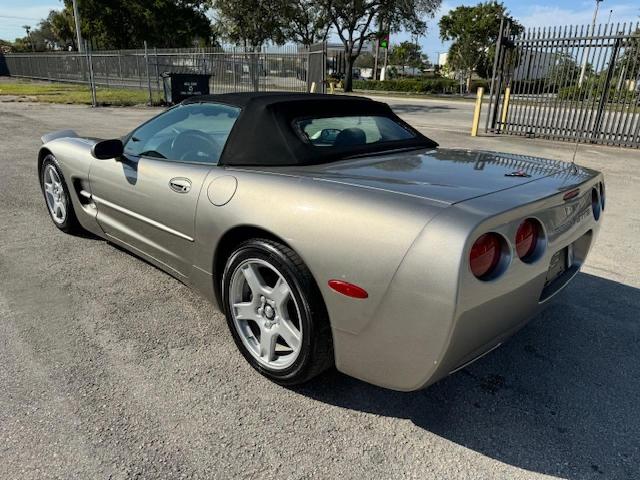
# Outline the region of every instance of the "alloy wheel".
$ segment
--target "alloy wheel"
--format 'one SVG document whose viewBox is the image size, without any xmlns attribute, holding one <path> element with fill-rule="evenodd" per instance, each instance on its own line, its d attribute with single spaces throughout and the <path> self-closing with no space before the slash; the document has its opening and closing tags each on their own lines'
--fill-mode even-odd
<svg viewBox="0 0 640 480">
<path fill-rule="evenodd" d="M 58 173 L 53 165 L 49 164 L 45 166 L 43 174 L 43 186 L 47 205 L 54 221 L 58 224 L 63 224 L 67 217 L 67 199 L 62 182 Z"/>
<path fill-rule="evenodd" d="M 253 357 L 263 366 L 273 370 L 281 370 L 291 366 L 298 356 L 302 347 L 302 325 L 299 306 L 286 279 L 278 269 L 267 261 L 255 257 L 241 262 L 233 272 L 229 290 L 229 303 L 234 325 L 244 345 Z"/>
</svg>

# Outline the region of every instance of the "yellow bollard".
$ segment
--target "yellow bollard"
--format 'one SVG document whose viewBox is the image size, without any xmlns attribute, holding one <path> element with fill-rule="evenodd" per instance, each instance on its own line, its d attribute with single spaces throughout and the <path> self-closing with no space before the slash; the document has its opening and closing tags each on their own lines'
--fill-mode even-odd
<svg viewBox="0 0 640 480">
<path fill-rule="evenodd" d="M 478 126 L 480 118 L 484 88 L 479 86 L 477 89 L 477 96 L 475 106 L 471 131 L 471 136 L 473 137 L 477 136 Z"/>
<path fill-rule="evenodd" d="M 334 82 L 330 82 L 330 94 L 334 94 L 335 92 L 335 84 Z"/>
<path fill-rule="evenodd" d="M 508 108 L 510 99 L 510 87 L 506 87 L 504 94 L 504 98 L 501 115 L 501 130 L 506 124 L 508 112 Z"/>
</svg>

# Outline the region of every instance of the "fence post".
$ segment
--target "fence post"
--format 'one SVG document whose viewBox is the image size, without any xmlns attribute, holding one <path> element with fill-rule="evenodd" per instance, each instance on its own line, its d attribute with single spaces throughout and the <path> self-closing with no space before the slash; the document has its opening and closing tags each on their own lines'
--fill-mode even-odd
<svg viewBox="0 0 640 480">
<path fill-rule="evenodd" d="M 97 107 L 97 99 L 95 82 L 93 72 L 93 65 L 92 60 L 91 49 L 87 40 L 85 40 L 85 50 L 86 54 L 88 71 L 89 75 L 89 83 L 91 92 L 92 102 L 92 107 Z"/>
<path fill-rule="evenodd" d="M 151 106 L 153 103 L 152 93 L 151 86 L 151 82 L 149 70 L 149 66 L 148 49 L 146 39 L 144 42 L 144 51 L 145 61 L 146 71 L 147 83 L 148 89 L 149 101 L 148 105 Z"/>
<path fill-rule="evenodd" d="M 471 136 L 476 138 L 477 134 L 479 121 L 480 119 L 482 103 L 484 91 L 484 87 L 477 87 L 477 96 L 475 106 L 472 126 L 471 131 Z"/>
<path fill-rule="evenodd" d="M 496 78 L 498 74 L 499 62 L 499 57 L 501 53 L 501 49 L 505 22 L 504 16 L 502 16 L 500 24 L 498 39 L 497 38 L 494 60 L 492 79 L 490 86 L 489 101 L 489 105 L 491 106 L 495 92 L 496 98 L 496 106 L 498 102 L 500 85 L 496 85 Z M 497 108 L 492 112 L 488 112 L 485 127 L 485 133 L 490 129 L 493 130 L 495 127 L 495 117 L 497 113 Z M 491 123 L 491 127 L 489 127 L 490 121 Z"/>
<path fill-rule="evenodd" d="M 510 87 L 507 86 L 505 89 L 503 102 L 501 114 L 501 130 L 505 128 L 507 120 L 508 110 L 510 98 Z"/>
<path fill-rule="evenodd" d="M 157 47 L 154 47 L 155 70 L 156 82 L 156 89 L 159 93 L 160 91 L 160 76 L 158 60 L 158 52 Z"/>
<path fill-rule="evenodd" d="M 237 91 L 237 87 L 236 68 L 236 50 L 235 46 L 233 47 L 232 48 L 232 59 L 231 63 L 232 67 L 233 83 L 234 87 L 234 91 Z"/>
</svg>

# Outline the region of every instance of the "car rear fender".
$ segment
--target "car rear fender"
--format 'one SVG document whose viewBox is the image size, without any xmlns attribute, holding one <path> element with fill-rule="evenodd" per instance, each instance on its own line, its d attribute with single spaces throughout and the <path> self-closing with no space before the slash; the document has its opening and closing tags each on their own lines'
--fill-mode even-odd
<svg viewBox="0 0 640 480">
<path fill-rule="evenodd" d="M 334 337 L 337 368 L 345 373 L 375 384 L 399 390 L 414 390 L 430 384 L 503 341 L 542 309 L 552 295 L 544 298 L 545 278 L 553 253 L 570 244 L 574 246 L 576 271 L 584 260 L 599 230 L 601 221 L 596 221 L 591 213 L 591 192 L 603 179 L 599 172 L 585 171 L 578 177 L 561 174 L 554 181 L 546 179 L 546 185 L 526 184 L 515 190 L 498 192 L 454 205 L 432 219 L 415 241 L 396 272 L 385 296 L 366 328 L 356 334 L 340 332 Z M 473 276 L 467 259 L 472 245 L 477 237 L 493 230 L 507 239 L 511 253 L 504 272 L 494 280 L 482 281 Z M 547 232 L 547 246 L 544 254 L 531 264 L 524 263 L 514 255 L 515 233 L 521 221 L 529 217 L 538 218 Z M 576 189 L 582 193 L 568 201 L 564 199 L 566 193 Z M 569 275 L 558 291 L 571 279 Z"/>
<path fill-rule="evenodd" d="M 356 332 L 365 327 L 374 313 L 403 257 L 427 221 L 445 207 L 391 193 L 275 174 L 214 169 L 205 183 L 196 214 L 196 251 L 194 265 L 195 282 L 202 287 L 211 284 L 216 246 L 225 233 L 239 226 L 255 228 L 272 233 L 281 238 L 298 254 L 309 268 L 316 281 L 325 301 L 333 329 Z M 207 198 L 207 192 L 216 176 L 231 174 L 237 177 L 237 191 L 231 200 L 223 206 L 215 206 Z M 337 293 L 328 286 L 328 281 L 334 279 L 346 281 L 365 289 L 370 296 L 364 300 L 354 299 Z"/>
</svg>

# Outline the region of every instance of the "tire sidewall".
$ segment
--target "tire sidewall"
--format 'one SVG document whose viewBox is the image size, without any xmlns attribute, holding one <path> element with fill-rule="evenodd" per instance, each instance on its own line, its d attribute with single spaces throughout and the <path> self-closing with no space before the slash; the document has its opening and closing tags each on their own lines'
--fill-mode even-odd
<svg viewBox="0 0 640 480">
<path fill-rule="evenodd" d="M 73 217 L 74 213 L 70 193 L 67 186 L 66 181 L 59 165 L 56 159 L 52 154 L 48 154 L 43 161 L 40 173 L 40 185 L 44 200 L 45 200 L 45 206 L 50 217 L 55 226 L 64 231 L 69 230 L 73 225 Z M 55 221 L 47 203 L 46 193 L 44 187 L 44 177 L 47 165 L 51 165 L 56 171 L 60 179 L 65 196 L 66 206 L 66 216 L 64 222 L 60 223 Z"/>
<path fill-rule="evenodd" d="M 297 383 L 297 379 L 305 375 L 313 359 L 315 334 L 312 304 L 306 292 L 312 292 L 311 285 L 306 285 L 307 281 L 293 262 L 279 250 L 268 242 L 260 240 L 253 240 L 244 243 L 231 255 L 226 264 L 222 280 L 222 295 L 224 311 L 230 331 L 238 348 L 251 366 L 265 376 L 276 382 L 284 385 Z M 291 288 L 291 293 L 299 306 L 302 329 L 302 346 L 297 358 L 291 366 L 281 370 L 272 370 L 259 363 L 247 349 L 242 340 L 233 320 L 229 298 L 229 290 L 234 271 L 245 259 L 256 258 L 266 261 L 281 273 Z"/>
</svg>

